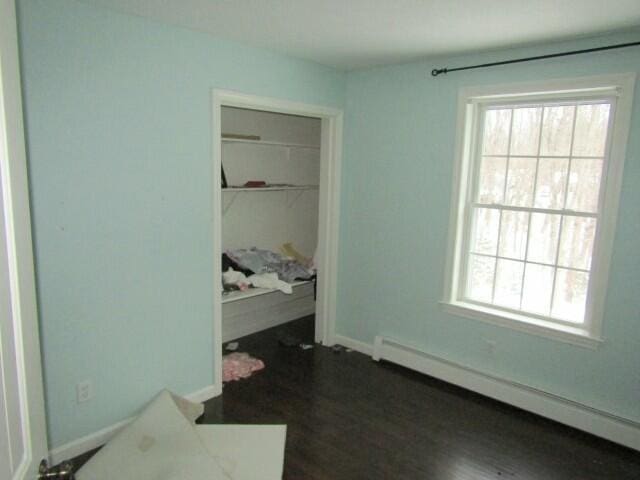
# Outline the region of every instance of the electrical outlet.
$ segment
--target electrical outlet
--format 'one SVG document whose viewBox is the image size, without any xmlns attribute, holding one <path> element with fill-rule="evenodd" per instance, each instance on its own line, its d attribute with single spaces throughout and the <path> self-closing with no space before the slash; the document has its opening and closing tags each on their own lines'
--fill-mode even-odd
<svg viewBox="0 0 640 480">
<path fill-rule="evenodd" d="M 496 342 L 493 340 L 483 339 L 485 346 L 485 351 L 488 355 L 492 356 L 495 354 L 496 346 Z"/>
<path fill-rule="evenodd" d="M 88 401 L 93 398 L 93 389 L 92 384 L 90 380 L 86 380 L 81 382 L 77 383 L 76 388 L 76 395 L 78 403 L 83 403 Z"/>
</svg>

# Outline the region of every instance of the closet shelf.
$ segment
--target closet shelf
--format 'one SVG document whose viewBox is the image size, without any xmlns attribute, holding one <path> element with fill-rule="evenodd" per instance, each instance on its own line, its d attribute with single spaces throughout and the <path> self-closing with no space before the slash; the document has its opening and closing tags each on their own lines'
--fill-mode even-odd
<svg viewBox="0 0 640 480">
<path fill-rule="evenodd" d="M 301 185 L 299 186 L 273 186 L 249 188 L 247 187 L 235 187 L 222 188 L 222 193 L 230 193 L 233 195 L 223 195 L 223 206 L 222 211 L 224 216 L 231 207 L 240 193 L 249 192 L 265 192 L 286 191 L 286 205 L 289 207 L 293 206 L 298 199 L 307 191 L 316 190 L 320 189 L 318 185 Z M 290 194 L 287 192 L 298 192 L 294 194 Z M 288 197 L 293 196 L 293 198 Z"/>
<path fill-rule="evenodd" d="M 256 288 L 251 288 L 244 291 L 234 291 L 227 294 L 223 294 L 222 299 L 223 304 L 258 296 L 280 291 L 278 289 Z M 291 283 L 292 287 L 294 288 L 301 285 L 310 283 L 312 282 L 307 280 L 305 281 L 298 281 Z"/>
<path fill-rule="evenodd" d="M 236 192 L 275 191 L 284 191 L 307 190 L 315 190 L 319 189 L 319 185 L 289 185 L 287 186 L 276 186 L 254 187 L 232 187 L 222 188 L 222 192 Z"/>
<path fill-rule="evenodd" d="M 271 146 L 276 146 L 294 148 L 300 148 L 320 150 L 320 146 L 316 145 L 304 144 L 290 143 L 273 141 L 259 140 L 242 139 L 230 138 L 221 138 L 222 143 L 238 143 L 251 144 Z"/>
</svg>

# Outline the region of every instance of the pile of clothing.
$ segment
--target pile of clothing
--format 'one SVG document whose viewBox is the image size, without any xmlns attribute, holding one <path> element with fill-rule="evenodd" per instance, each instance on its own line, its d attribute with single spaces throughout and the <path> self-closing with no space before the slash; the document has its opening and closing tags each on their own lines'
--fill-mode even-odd
<svg viewBox="0 0 640 480">
<path fill-rule="evenodd" d="M 275 252 L 254 247 L 248 249 L 229 249 L 222 256 L 223 286 L 225 291 L 236 290 L 245 290 L 251 287 L 264 288 L 274 288 L 288 294 L 292 293 L 291 283 L 297 280 L 311 280 L 315 275 L 315 270 L 310 266 L 304 265 L 292 257 L 287 257 Z"/>
<path fill-rule="evenodd" d="M 265 368 L 264 362 L 262 360 L 252 357 L 247 353 L 234 352 L 223 356 L 223 382 L 228 382 L 250 377 L 255 372 Z"/>
</svg>

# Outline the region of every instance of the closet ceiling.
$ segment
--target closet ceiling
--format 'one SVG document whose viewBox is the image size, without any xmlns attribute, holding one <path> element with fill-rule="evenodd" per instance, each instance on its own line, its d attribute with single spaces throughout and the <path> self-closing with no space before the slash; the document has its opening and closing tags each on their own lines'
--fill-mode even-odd
<svg viewBox="0 0 640 480">
<path fill-rule="evenodd" d="M 272 50 L 346 70 L 409 61 L 424 57 L 526 45 L 570 39 L 632 28 L 640 25 L 640 0 L 634 0 L 172 0 L 81 0 L 88 3 L 208 33 L 216 37 Z"/>
</svg>

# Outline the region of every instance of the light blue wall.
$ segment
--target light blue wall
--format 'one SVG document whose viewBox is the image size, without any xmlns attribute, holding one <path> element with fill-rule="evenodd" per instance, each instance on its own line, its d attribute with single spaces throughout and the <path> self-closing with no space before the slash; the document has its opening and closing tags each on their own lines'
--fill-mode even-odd
<svg viewBox="0 0 640 480">
<path fill-rule="evenodd" d="M 636 246 L 640 233 L 640 104 L 636 100 L 628 153 L 604 329 L 606 341 L 596 352 L 445 314 L 439 309 L 447 238 L 457 90 L 462 86 L 640 70 L 639 48 L 430 78 L 430 69 L 635 39 L 638 35 L 609 37 L 531 49 L 437 60 L 350 73 L 346 76 L 328 68 L 223 41 L 205 35 L 99 9 L 69 0 L 18 0 L 35 241 L 50 442 L 53 448 L 127 417 L 160 388 L 168 387 L 184 394 L 212 384 L 212 275 L 210 89 L 216 87 L 337 107 L 346 104 L 345 147 L 342 197 L 338 332 L 369 343 L 378 332 L 414 342 L 434 354 L 555 393 L 631 419 L 640 420 L 640 298 L 637 294 L 640 269 Z M 75 400 L 75 383 L 87 379 L 93 380 L 96 399 L 79 406 Z M 485 354 L 483 338 L 497 341 L 495 358 Z"/>
<path fill-rule="evenodd" d="M 213 377 L 212 338 L 212 246 L 211 120 L 210 91 L 215 87 L 336 107 L 343 105 L 345 75 L 329 68 L 213 39 L 209 36 L 91 7 L 71 0 L 26 0 L 18 2 L 37 270 L 50 442 L 52 449 L 127 417 L 164 386 L 185 394 L 211 385 Z M 93 382 L 96 399 L 78 406 L 75 399 L 75 383 L 87 379 Z"/>
<path fill-rule="evenodd" d="M 432 78 L 429 73 L 433 68 L 458 66 L 640 39 L 640 31 L 633 35 L 622 35 L 547 46 L 543 48 L 515 50 L 386 67 L 352 73 L 348 75 L 341 222 L 341 237 L 337 332 L 368 343 L 378 334 L 388 334 L 421 346 L 430 353 L 487 372 L 539 388 L 630 419 L 640 420 L 640 259 L 637 246 L 640 235 L 640 102 L 636 92 L 615 246 L 604 326 L 605 344 L 593 351 L 443 313 L 437 304 L 442 297 L 452 178 L 457 93 L 460 87 L 640 70 L 640 48 L 634 48 L 468 72 Z M 497 341 L 494 359 L 485 352 L 485 339 Z"/>
</svg>

